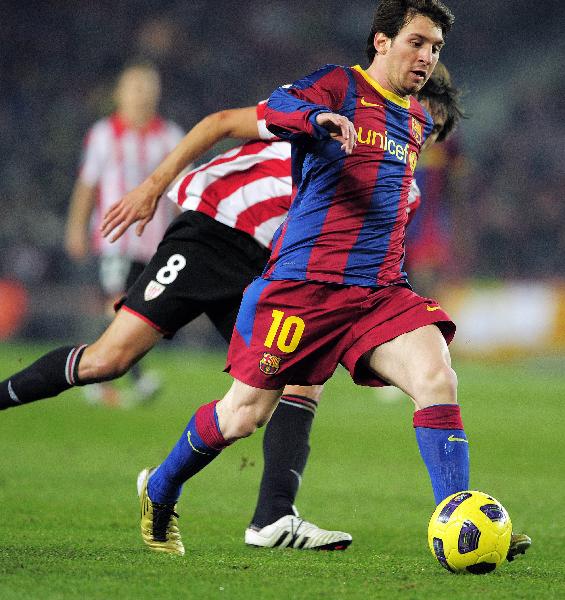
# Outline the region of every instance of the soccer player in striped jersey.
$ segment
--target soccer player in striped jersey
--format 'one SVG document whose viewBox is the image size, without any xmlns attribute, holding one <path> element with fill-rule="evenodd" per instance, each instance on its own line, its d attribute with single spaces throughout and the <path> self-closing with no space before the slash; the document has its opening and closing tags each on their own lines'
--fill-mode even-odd
<svg viewBox="0 0 565 600">
<path fill-rule="evenodd" d="M 408 194 L 419 153 L 434 124 L 430 115 L 414 98 L 433 71 L 454 16 L 439 0 L 380 0 L 368 42 L 369 68 L 328 66 L 286 88 L 280 88 L 271 95 L 265 116 L 269 130 L 292 142 L 293 195 L 289 213 L 274 238 L 271 256 L 263 275 L 246 289 L 231 340 L 226 370 L 235 378 L 230 391 L 221 399 L 200 406 L 171 452 L 155 471 L 143 470 L 138 481 L 141 496 L 143 541 L 156 551 L 184 553 L 176 519 L 176 504 L 185 481 L 207 466 L 224 448 L 269 422 L 286 384 L 323 385 L 341 362 L 358 384 L 370 385 L 394 384 L 413 398 L 416 408 L 414 420 L 420 450 L 428 469 L 437 503 L 453 492 L 468 488 L 468 448 L 456 398 L 456 377 L 450 366 L 447 344 L 454 334 L 454 324 L 436 302 L 415 295 L 402 271 Z M 291 537 L 306 542 L 307 536 L 296 530 Z"/>
<path fill-rule="evenodd" d="M 163 192 L 187 164 L 195 160 L 216 141 L 224 137 L 251 137 L 256 141 L 233 149 L 180 177 L 167 195 L 188 213 L 178 220 L 195 224 L 198 219 L 236 240 L 239 250 L 236 254 L 228 247 L 219 257 L 220 268 L 226 264 L 226 271 L 208 279 L 200 279 L 198 271 L 183 284 L 189 289 L 198 289 L 206 302 L 212 301 L 215 290 L 223 285 L 222 279 L 243 269 L 245 276 L 236 282 L 237 303 L 224 305 L 225 324 L 219 326 L 220 333 L 229 341 L 243 288 L 264 269 L 273 232 L 287 214 L 291 192 L 290 163 L 290 143 L 279 140 L 267 130 L 264 119 L 265 102 L 254 107 L 224 111 L 207 117 L 192 130 L 146 182 L 136 188 L 116 204 L 108 217 L 106 231 L 118 239 L 135 221 L 139 221 L 137 233 L 142 234 L 145 224 L 149 222 Z M 127 301 L 108 332 L 91 346 L 92 354 L 81 355 L 80 347 L 58 349 L 4 382 L 0 388 L 0 408 L 55 395 L 70 387 L 72 381 L 79 383 L 113 377 L 117 373 L 111 365 L 121 356 L 120 373 L 156 342 L 164 329 L 176 330 L 180 324 L 165 326 L 171 306 L 167 292 L 151 297 L 160 290 L 156 275 L 176 251 L 165 249 L 148 279 L 154 284 L 141 285 L 144 298 L 137 309 L 130 312 Z M 256 510 L 245 537 L 249 544 L 271 546 L 299 525 L 293 506 L 309 452 L 309 434 L 322 386 L 308 388 L 290 387 L 267 427 L 264 440 L 265 465 Z M 453 103 L 441 84 L 437 86 L 429 109 L 437 120 L 434 135 L 440 131 L 447 110 Z M 312 535 L 312 524 L 302 523 L 301 531 L 310 530 L 311 545 L 328 543 L 326 532 L 317 528 Z M 198 239 L 209 245 L 209 234 L 202 229 L 196 241 L 187 236 L 187 246 L 190 251 L 198 249 Z M 180 309 L 189 321 L 193 307 L 189 298 Z M 416 207 L 420 200 L 415 185 L 408 205 Z M 251 235 L 263 246 L 262 251 L 250 239 Z M 230 229 L 209 222 L 216 219 Z M 344 536 L 337 532 L 338 541 L 343 545 Z M 184 283 L 177 279 L 171 289 Z M 64 380 L 60 376 L 63 366 L 66 374 Z M 94 362 L 98 367 L 97 373 L 91 368 Z M 431 88 L 431 80 L 422 93 Z"/>
<path fill-rule="evenodd" d="M 161 86 L 158 71 L 148 63 L 132 63 L 120 73 L 115 92 L 116 109 L 113 114 L 96 122 L 90 129 L 85 139 L 81 168 L 72 195 L 67 222 L 65 244 L 68 255 L 79 263 L 91 253 L 98 258 L 100 287 L 106 301 L 106 313 L 110 319 L 113 315 L 113 304 L 137 278 L 154 253 L 166 229 L 177 212 L 174 207 L 163 204 L 155 213 L 154 218 L 141 237 L 129 231 L 115 244 L 111 244 L 101 235 L 100 228 L 103 216 L 114 203 L 144 180 L 181 140 L 184 134 L 179 126 L 161 117 L 157 112 Z M 133 378 L 136 397 L 149 395 L 156 390 L 155 376 L 150 373 L 143 373 L 137 364 L 131 371 Z M 84 388 L 87 397 L 114 404 L 118 402 L 118 390 L 108 384 L 97 384 Z"/>
<path fill-rule="evenodd" d="M 328 66 L 286 88 L 279 88 L 270 98 L 265 119 L 270 130 L 292 142 L 293 196 L 288 216 L 274 238 L 272 254 L 263 275 L 247 288 L 239 311 L 228 354 L 227 370 L 235 379 L 230 391 L 220 400 L 204 404 L 196 411 L 174 448 L 157 469 L 144 469 L 137 480 L 141 499 L 141 526 L 143 541 L 156 551 L 185 553 L 177 523 L 176 504 L 185 482 L 215 459 L 224 448 L 270 421 L 286 384 L 322 385 L 342 362 L 357 383 L 368 385 L 396 384 L 415 401 L 414 425 L 418 446 L 429 473 L 436 502 L 457 491 L 468 488 L 469 469 L 468 448 L 456 396 L 456 377 L 451 367 L 447 345 L 454 333 L 454 323 L 435 301 L 419 297 L 411 289 L 402 270 L 407 204 L 411 180 L 422 145 L 433 129 L 432 117 L 411 95 L 419 91 L 433 71 L 454 16 L 440 0 L 380 0 L 368 41 L 369 69 Z M 307 544 L 307 533 L 295 530 L 278 541 Z"/>
<path fill-rule="evenodd" d="M 283 220 L 280 212 L 281 196 L 290 197 L 289 161 L 290 145 L 284 142 L 276 144 L 276 152 L 264 152 L 267 144 L 250 144 L 221 155 L 178 181 L 169 196 L 186 209 L 205 212 L 231 227 L 242 227 L 240 238 L 245 239 L 249 232 L 264 236 L 264 224 L 272 219 Z M 284 397 L 267 428 L 265 435 L 265 467 L 258 504 L 251 527 L 246 531 L 246 542 L 262 546 L 285 545 L 292 547 L 319 547 L 328 542 L 336 547 L 345 547 L 351 537 L 341 532 L 327 532 L 290 514 L 308 454 L 308 436 L 321 386 L 312 388 L 294 389 L 303 393 Z M 208 117 L 188 134 L 183 142 L 148 180 L 118 204 L 107 221 L 106 233 L 116 228 L 115 238 L 134 222 L 139 220 L 138 234 L 150 219 L 161 194 L 186 163 L 194 160 L 217 140 L 225 136 L 274 138 L 266 129 L 263 117 L 264 105 L 258 105 L 256 117 L 254 107 L 221 112 Z M 437 121 L 431 137 L 441 132 L 441 123 L 446 122 L 445 134 L 455 125 L 459 114 L 454 108 L 454 97 L 446 93 L 445 81 L 438 81 L 432 93 L 431 80 L 422 95 L 430 95 L 428 107 Z M 102 344 L 98 342 L 99 357 L 108 352 L 114 356 L 113 343 L 131 327 L 135 327 L 134 319 L 128 322 L 120 317 L 121 310 L 117 318 L 121 324 L 117 335 L 108 336 Z M 147 325 L 143 309 L 134 335 L 128 335 L 127 349 L 137 351 L 139 341 L 146 337 Z M 262 219 L 254 228 L 252 220 L 246 220 L 247 208 L 259 203 L 259 199 L 275 199 L 266 203 Z M 43 369 L 35 369 L 36 385 L 42 387 L 41 377 L 45 377 L 46 360 Z M 69 371 L 77 369 L 76 351 L 69 353 Z M 220 202 L 226 198 L 233 200 L 235 210 L 231 212 Z M 192 283 L 206 291 L 205 284 L 196 280 Z M 419 201 L 418 193 L 413 193 L 414 207 Z M 160 306 L 166 315 L 168 305 L 164 301 Z M 233 185 L 219 186 L 224 178 Z M 263 243 L 270 241 L 268 236 L 260 238 Z M 27 402 L 29 397 L 21 393 L 22 399 Z M 159 301 L 159 295 L 147 302 Z M 223 263 L 227 259 L 223 254 L 220 259 Z M 279 514 L 284 516 L 272 522 Z M 9 387 L 10 379 L 3 383 Z M 53 387 L 51 395 L 58 393 Z M 231 333 L 231 327 L 223 330 Z"/>
<path fill-rule="evenodd" d="M 278 141 L 266 128 L 264 121 L 264 102 L 257 106 L 257 133 L 271 144 L 255 141 L 221 155 L 178 179 L 168 195 L 185 210 L 202 210 L 214 219 L 252 234 L 265 245 L 270 245 L 274 230 L 286 214 L 290 197 L 290 143 Z M 349 540 L 340 532 L 330 532 L 336 539 L 328 539 L 328 533 L 294 515 L 294 503 L 309 452 L 309 434 L 322 386 L 307 387 L 289 386 L 267 427 L 264 438 L 264 468 L 257 505 L 252 521 L 245 534 L 246 544 L 270 547 L 277 545 L 299 547 L 307 535 L 309 541 L 302 548 L 323 547 L 329 548 L 345 548 Z M 130 225 L 151 211 L 151 201 L 157 199 L 164 188 L 185 161 L 194 156 L 178 158 L 176 167 L 170 169 L 167 176 L 157 175 L 147 188 L 124 199 L 109 216 L 107 231 Z M 429 142 L 439 135 L 447 135 L 455 125 L 459 117 L 455 94 L 444 81 L 438 80 L 428 99 L 429 109 L 437 120 Z M 239 134 L 251 135 L 255 120 L 255 110 L 251 107 L 237 113 Z M 409 200 L 410 218 L 420 202 L 419 192 L 414 181 Z M 432 81 L 421 93 L 425 99 L 432 88 Z M 262 215 L 264 220 L 258 224 L 248 216 Z M 167 304 L 163 304 L 162 312 L 167 312 Z M 298 530 L 302 535 L 294 536 L 292 532 Z M 228 259 L 229 269 L 235 265 Z M 248 121 L 248 131 L 243 130 Z"/>
</svg>

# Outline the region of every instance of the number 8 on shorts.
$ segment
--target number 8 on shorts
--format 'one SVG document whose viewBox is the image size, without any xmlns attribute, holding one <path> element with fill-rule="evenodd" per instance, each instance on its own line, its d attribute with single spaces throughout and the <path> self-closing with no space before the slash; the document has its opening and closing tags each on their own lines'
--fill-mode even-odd
<svg viewBox="0 0 565 600">
<path fill-rule="evenodd" d="M 157 281 L 163 285 L 167 285 L 175 281 L 179 273 L 186 265 L 186 258 L 180 254 L 173 254 L 167 261 L 166 266 L 163 267 L 157 272 L 156 277 Z"/>
</svg>

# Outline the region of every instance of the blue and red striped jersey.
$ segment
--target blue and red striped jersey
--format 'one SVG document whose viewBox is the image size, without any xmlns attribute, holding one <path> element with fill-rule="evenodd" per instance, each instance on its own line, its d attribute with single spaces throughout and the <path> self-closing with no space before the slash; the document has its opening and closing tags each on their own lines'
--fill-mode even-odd
<svg viewBox="0 0 565 600">
<path fill-rule="evenodd" d="M 406 283 L 407 279 L 403 269 L 405 232 L 409 191 L 421 146 L 433 127 L 432 118 L 414 97 L 403 98 L 385 89 L 358 65 L 352 68 L 328 65 L 287 87 L 278 88 L 269 99 L 265 116 L 269 130 L 292 143 L 292 172 L 293 186 L 292 203 L 287 217 L 275 235 L 272 254 L 263 275 L 267 279 L 309 280 L 370 287 Z M 358 144 L 348 157 L 327 131 L 316 123 L 316 115 L 325 112 L 339 113 L 352 120 L 358 135 Z"/>
</svg>

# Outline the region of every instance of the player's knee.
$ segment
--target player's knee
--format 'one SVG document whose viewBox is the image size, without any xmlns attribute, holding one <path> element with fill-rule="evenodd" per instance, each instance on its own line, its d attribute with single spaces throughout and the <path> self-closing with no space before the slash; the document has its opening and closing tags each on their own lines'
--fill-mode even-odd
<svg viewBox="0 0 565 600">
<path fill-rule="evenodd" d="M 264 410 L 260 406 L 251 404 L 237 407 L 233 412 L 230 421 L 228 425 L 229 429 L 229 437 L 238 438 L 250 437 L 257 429 L 265 425 L 269 420 L 272 411 L 268 412 Z"/>
<path fill-rule="evenodd" d="M 443 364 L 435 369 L 429 380 L 430 392 L 445 400 L 455 401 L 457 396 L 457 377 L 455 372 L 448 364 Z"/>
<path fill-rule="evenodd" d="M 442 403 L 457 403 L 457 387 L 458 383 L 455 371 L 447 363 L 443 363 L 432 368 L 421 374 L 420 380 L 416 388 L 418 392 L 417 396 L 414 400 L 419 404 L 424 405 Z"/>
<path fill-rule="evenodd" d="M 87 383 L 114 379 L 121 376 L 127 372 L 133 363 L 131 357 L 117 349 L 99 348 L 94 345 L 87 348 L 79 364 L 78 373 L 79 381 Z"/>
</svg>

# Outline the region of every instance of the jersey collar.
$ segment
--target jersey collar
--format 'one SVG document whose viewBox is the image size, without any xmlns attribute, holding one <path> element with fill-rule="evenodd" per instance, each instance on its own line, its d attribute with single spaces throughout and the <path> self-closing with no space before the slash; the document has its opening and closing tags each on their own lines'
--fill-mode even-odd
<svg viewBox="0 0 565 600">
<path fill-rule="evenodd" d="M 362 69 L 360 65 L 356 65 L 351 68 L 360 73 L 367 82 L 383 96 L 388 100 L 398 105 L 403 108 L 408 109 L 410 106 L 410 99 L 404 98 L 384 88 L 364 70 Z"/>
</svg>

